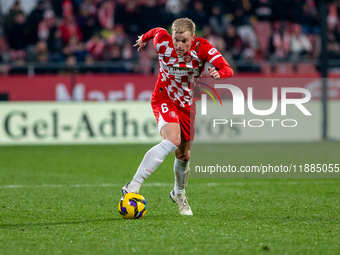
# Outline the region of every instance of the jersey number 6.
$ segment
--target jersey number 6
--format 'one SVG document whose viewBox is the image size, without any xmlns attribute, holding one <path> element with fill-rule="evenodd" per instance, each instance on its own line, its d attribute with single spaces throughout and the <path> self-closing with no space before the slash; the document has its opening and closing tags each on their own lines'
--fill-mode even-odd
<svg viewBox="0 0 340 255">
<path fill-rule="evenodd" d="M 166 103 L 163 103 L 161 106 L 162 112 L 165 113 L 169 110 Z"/>
</svg>

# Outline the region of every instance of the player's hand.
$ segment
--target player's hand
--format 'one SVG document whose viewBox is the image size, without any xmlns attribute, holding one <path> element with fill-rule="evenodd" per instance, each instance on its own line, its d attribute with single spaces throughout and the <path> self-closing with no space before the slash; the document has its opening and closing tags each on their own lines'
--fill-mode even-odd
<svg viewBox="0 0 340 255">
<path fill-rule="evenodd" d="M 218 72 L 215 68 L 216 67 L 208 67 L 209 74 L 213 79 L 218 80 L 220 79 L 220 76 Z"/>
<path fill-rule="evenodd" d="M 138 36 L 138 40 L 136 40 L 136 44 L 132 46 L 136 47 L 139 46 L 137 50 L 138 51 L 139 51 L 145 47 L 146 43 L 147 42 L 143 42 L 142 39 L 142 35 L 140 36 Z"/>
</svg>

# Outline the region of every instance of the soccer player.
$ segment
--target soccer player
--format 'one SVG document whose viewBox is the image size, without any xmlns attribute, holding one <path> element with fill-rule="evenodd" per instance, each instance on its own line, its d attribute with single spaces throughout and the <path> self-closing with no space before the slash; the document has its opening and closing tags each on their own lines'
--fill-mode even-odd
<svg viewBox="0 0 340 255">
<path fill-rule="evenodd" d="M 202 73 L 206 62 L 210 63 L 215 67 L 208 67 L 209 74 L 212 78 L 217 80 L 227 78 L 233 76 L 233 70 L 218 50 L 205 39 L 195 36 L 195 25 L 189 18 L 181 18 L 174 21 L 172 25 L 172 37 L 164 28 L 155 28 L 140 36 L 134 46 L 138 47 L 138 51 L 145 47 L 147 41 L 153 39 L 153 43 L 159 59 L 159 74 L 151 101 L 153 112 L 157 121 L 159 132 L 163 139 L 162 142 L 153 147 L 146 153 L 131 182 L 124 186 L 121 191 L 123 195 L 130 192 L 138 193 L 144 180 L 150 176 L 170 153 L 175 152 L 175 160 L 174 165 L 175 181 L 174 188 L 170 193 L 170 197 L 178 206 L 181 215 L 193 215 L 185 195 L 185 189 L 187 184 L 189 173 L 189 168 L 190 150 L 193 142 L 194 118 L 196 111 L 195 103 L 193 102 L 195 83 Z"/>
</svg>

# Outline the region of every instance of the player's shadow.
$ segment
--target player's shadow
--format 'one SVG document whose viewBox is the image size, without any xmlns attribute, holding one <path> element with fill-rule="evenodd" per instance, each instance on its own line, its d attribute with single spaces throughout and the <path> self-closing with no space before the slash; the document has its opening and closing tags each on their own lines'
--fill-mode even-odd
<svg viewBox="0 0 340 255">
<path fill-rule="evenodd" d="M 15 227 L 23 227 L 42 226 L 40 227 L 49 226 L 59 225 L 76 224 L 91 223 L 100 222 L 119 221 L 124 219 L 120 217 L 121 218 L 116 217 L 118 218 L 110 218 L 91 220 L 73 221 L 55 222 L 37 223 L 33 223 L 15 224 L 0 224 L 0 229 L 10 228 Z"/>
</svg>

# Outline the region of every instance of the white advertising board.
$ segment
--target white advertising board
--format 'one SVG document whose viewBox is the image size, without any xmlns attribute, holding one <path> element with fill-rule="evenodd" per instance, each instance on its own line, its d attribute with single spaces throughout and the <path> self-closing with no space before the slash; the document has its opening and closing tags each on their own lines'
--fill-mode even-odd
<svg viewBox="0 0 340 255">
<path fill-rule="evenodd" d="M 118 102 L 112 103 L 106 102 L 100 103 L 96 102 L 76 103 L 37 102 L 39 103 L 0 103 L 0 119 L 1 123 L 0 132 L 0 144 L 60 144 L 69 143 L 73 144 L 84 143 L 154 143 L 161 139 L 151 107 L 149 103 L 131 102 Z"/>
<path fill-rule="evenodd" d="M 67 103 L 47 102 L 22 103 L 2 102 L 0 106 L 0 145 L 31 144 L 89 144 L 156 143 L 161 140 L 152 110 L 149 102 L 71 102 Z M 322 132 L 322 109 L 320 101 L 311 101 L 305 106 L 312 115 L 308 116 L 303 115 L 299 109 L 293 105 L 288 107 L 286 116 L 282 116 L 279 109 L 269 116 L 255 116 L 248 112 L 241 116 L 232 116 L 232 101 L 223 102 L 223 108 L 214 105 L 212 101 L 208 101 L 208 113 L 205 117 L 200 114 L 200 103 L 197 104 L 196 131 L 195 142 L 251 142 L 292 141 L 316 141 L 321 140 Z M 340 140 L 340 101 L 329 101 L 328 129 L 329 137 Z M 256 109 L 269 109 L 272 101 L 264 100 L 253 102 Z M 226 119 L 228 123 L 213 126 L 213 119 Z M 230 109 L 230 112 L 220 112 L 219 109 Z"/>
</svg>

